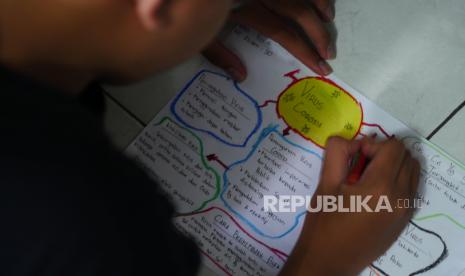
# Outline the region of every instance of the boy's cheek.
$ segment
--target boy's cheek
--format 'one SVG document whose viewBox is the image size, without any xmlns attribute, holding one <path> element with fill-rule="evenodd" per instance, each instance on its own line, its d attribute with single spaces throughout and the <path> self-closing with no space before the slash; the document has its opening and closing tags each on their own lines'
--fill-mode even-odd
<svg viewBox="0 0 465 276">
<path fill-rule="evenodd" d="M 172 7 L 174 14 L 171 23 L 151 33 L 143 30 L 136 24 L 125 30 L 125 34 L 119 33 L 120 37 L 119 42 L 112 46 L 118 48 L 119 61 L 114 68 L 109 68 L 112 73 L 108 74 L 110 78 L 113 82 L 127 83 L 140 80 L 154 73 L 168 68 L 180 63 L 201 51 L 214 38 L 216 34 L 223 25 L 229 12 L 230 0 L 191 0 L 187 1 L 180 1 L 179 7 Z M 211 9 L 205 9 L 205 5 L 200 5 L 203 3 L 211 3 Z"/>
<path fill-rule="evenodd" d="M 224 24 L 229 14 L 232 4 L 232 0 L 192 0 L 188 1 L 191 8 L 187 10 L 178 19 L 180 23 L 180 33 L 185 34 L 179 37 L 184 39 L 186 44 L 190 42 L 197 44 L 201 48 L 211 41 L 212 39 Z"/>
</svg>

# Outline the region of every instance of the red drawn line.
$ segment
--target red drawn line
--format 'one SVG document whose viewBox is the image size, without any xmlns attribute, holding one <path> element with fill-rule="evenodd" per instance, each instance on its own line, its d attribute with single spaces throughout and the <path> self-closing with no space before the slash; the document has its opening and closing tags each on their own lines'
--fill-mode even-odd
<svg viewBox="0 0 465 276">
<path fill-rule="evenodd" d="M 216 154 L 211 154 L 207 156 L 207 160 L 210 161 L 214 161 L 220 164 L 225 170 L 229 169 L 229 167 L 223 162 L 222 162 Z"/>
<path fill-rule="evenodd" d="M 362 125 L 371 127 L 375 127 L 379 129 L 387 138 L 389 138 L 392 136 L 388 134 L 380 125 L 376 124 L 372 124 L 364 122 L 363 121 Z"/>
<path fill-rule="evenodd" d="M 375 275 L 380 276 L 380 275 L 376 269 L 371 266 L 369 266 L 369 268 Z"/>
<path fill-rule="evenodd" d="M 216 261 L 206 253 L 202 251 L 204 250 L 200 250 L 200 254 L 201 253 L 211 261 L 225 273 L 230 276 L 232 276 L 232 273 L 229 272 Z"/>
<path fill-rule="evenodd" d="M 229 213 L 222 209 L 214 206 L 209 208 L 202 211 L 186 214 L 182 214 L 175 217 L 183 217 L 196 215 L 206 213 L 214 209 L 216 209 L 222 212 L 228 216 L 236 225 L 238 228 L 248 236 L 258 243 L 265 247 L 272 252 L 285 263 L 286 260 L 289 256 L 285 253 L 277 249 L 271 247 L 255 238 L 242 227 Z"/>
<path fill-rule="evenodd" d="M 271 103 L 272 104 L 277 104 L 277 101 L 273 100 L 269 100 L 265 101 L 261 106 L 260 104 L 259 108 L 263 108 L 267 106 L 267 105 Z"/>
<path fill-rule="evenodd" d="M 228 275 L 230 276 L 234 275 L 233 274 L 229 272 L 224 268 L 215 260 L 210 256 L 203 251 L 201 250 L 199 251 L 211 261 L 224 272 Z"/>
<path fill-rule="evenodd" d="M 275 251 L 277 252 L 273 252 L 277 255 L 279 255 L 278 257 L 280 256 L 284 258 L 279 258 L 284 261 L 285 258 L 286 260 L 289 256 L 286 254 L 285 254 L 278 250 Z M 281 255 L 282 254 L 284 255 Z"/>
<path fill-rule="evenodd" d="M 300 73 L 300 69 L 298 69 L 293 71 L 292 71 L 284 75 L 286 77 L 288 77 L 292 79 L 294 81 L 292 82 L 297 82 L 298 80 L 298 79 L 295 75 L 299 73 Z"/>
<path fill-rule="evenodd" d="M 358 129 L 353 137 L 356 137 L 360 133 L 363 123 L 364 115 L 364 111 L 361 102 L 358 102 L 356 98 L 351 94 L 333 81 L 324 77 L 317 76 L 313 77 L 304 77 L 300 79 L 296 79 L 295 75 L 301 71 L 299 70 L 294 70 L 284 75 L 293 79 L 293 82 L 291 83 L 282 91 L 278 97 L 278 103 L 281 98 L 287 90 L 293 86 L 296 82 L 303 81 L 311 79 L 314 79 L 325 82 L 337 88 L 349 96 L 360 109 L 361 115 L 360 122 L 362 122 L 358 125 Z M 303 138 L 310 141 L 321 149 L 325 149 L 324 145 L 319 144 L 311 138 L 303 135 L 296 129 L 291 127 L 291 130 L 299 134 Z M 279 119 L 283 119 L 286 125 L 290 126 L 285 117 L 281 113 L 277 105 L 276 107 L 276 111 Z"/>
<path fill-rule="evenodd" d="M 289 135 L 291 130 L 292 130 L 291 127 L 287 127 L 287 128 L 283 130 L 283 136 L 288 136 Z"/>
<path fill-rule="evenodd" d="M 359 135 L 363 137 L 367 137 L 367 135 L 363 133 L 359 133 Z"/>
</svg>

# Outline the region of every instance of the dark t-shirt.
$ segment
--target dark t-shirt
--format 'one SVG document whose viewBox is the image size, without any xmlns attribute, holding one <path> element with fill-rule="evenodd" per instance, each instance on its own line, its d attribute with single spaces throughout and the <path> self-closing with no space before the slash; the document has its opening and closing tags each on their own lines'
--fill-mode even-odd
<svg viewBox="0 0 465 276">
<path fill-rule="evenodd" d="M 0 66 L 0 275 L 192 275 L 196 273 L 199 262 L 199 254 L 194 243 L 176 231 L 172 223 L 173 207 L 156 185 L 140 169 L 114 149 L 103 131 L 101 116 L 97 115 L 99 102 L 87 97 L 78 100 L 13 73 Z M 96 98 L 99 91 L 92 91 Z M 94 102 L 94 105 L 84 104 Z"/>
</svg>

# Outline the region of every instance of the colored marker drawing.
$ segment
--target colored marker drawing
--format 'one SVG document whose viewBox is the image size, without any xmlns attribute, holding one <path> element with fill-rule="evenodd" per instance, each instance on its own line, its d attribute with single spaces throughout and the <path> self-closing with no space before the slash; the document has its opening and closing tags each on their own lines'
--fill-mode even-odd
<svg viewBox="0 0 465 276">
<path fill-rule="evenodd" d="M 375 262 L 366 273 L 373 275 L 456 275 L 463 270 L 465 250 L 461 241 L 465 234 L 465 168 L 433 145 L 417 137 L 416 132 L 381 109 L 368 99 L 335 76 L 318 77 L 279 45 L 242 26 L 239 32 L 234 32 L 224 41 L 242 57 L 248 69 L 248 78 L 239 85 L 224 74 L 215 72 L 216 67 L 206 62 L 202 65 L 204 69 L 197 72 L 167 107 L 161 111 L 128 148 L 127 153 L 137 160 L 174 200 L 182 214 L 175 219 L 178 228 L 187 234 L 196 237 L 208 265 L 223 275 L 276 275 L 295 245 L 306 211 L 304 205 L 293 212 L 265 212 L 264 195 L 272 195 L 282 199 L 291 195 L 312 196 L 318 185 L 324 150 L 329 136 L 336 135 L 351 139 L 377 134 L 378 138 L 413 136 L 403 139 L 413 154 L 422 161 L 421 188 L 418 197 L 425 205 L 415 213 L 415 217 L 386 254 Z M 214 169 L 224 172 L 221 176 Z"/>
<path fill-rule="evenodd" d="M 245 274 L 248 275 L 276 275 L 282 267 L 287 257 L 287 254 L 269 246 L 254 237 L 249 233 L 235 220 L 233 216 L 224 210 L 218 207 L 211 207 L 202 211 L 187 215 L 183 215 L 176 217 L 175 224 L 180 230 L 187 233 L 195 238 L 203 254 L 222 271 L 229 275 Z M 234 255 L 229 248 L 237 248 L 238 253 Z M 198 231 L 190 232 L 192 228 L 203 229 L 203 232 Z"/>
<path fill-rule="evenodd" d="M 278 117 L 283 119 L 289 128 L 306 139 L 323 148 L 325 147 L 327 139 L 332 136 L 339 136 L 348 139 L 352 139 L 356 137 L 360 131 L 363 120 L 363 110 L 360 104 L 356 99 L 343 89 L 331 81 L 320 77 L 309 77 L 298 79 L 294 76 L 300 71 L 295 71 L 285 75 L 291 77 L 293 81 L 280 95 L 277 102 L 277 111 Z"/>
<path fill-rule="evenodd" d="M 205 133 L 225 144 L 232 147 L 245 147 L 252 135 L 257 131 L 261 124 L 262 120 L 262 115 L 257 103 L 253 98 L 240 88 L 238 84 L 225 75 L 206 70 L 202 70 L 193 78 L 177 96 L 171 104 L 171 111 L 178 121 L 188 128 Z"/>
<path fill-rule="evenodd" d="M 406 275 L 418 275 L 432 270 L 442 262 L 444 261 L 448 254 L 448 249 L 446 244 L 441 236 L 434 232 L 424 228 L 411 221 L 391 248 L 382 256 L 375 261 L 371 266 L 375 268 L 383 275 Z"/>
<path fill-rule="evenodd" d="M 421 163 L 422 168 L 421 173 L 420 182 L 423 187 L 431 187 L 423 191 L 419 191 L 419 198 L 423 198 L 428 200 L 415 216 L 414 221 L 423 221 L 433 219 L 444 218 L 460 229 L 465 230 L 465 220 L 463 214 L 465 211 L 465 169 L 462 165 L 440 149 L 426 140 L 415 137 L 406 137 L 403 140 L 412 153 Z M 436 208 L 433 209 L 429 206 L 441 206 L 441 209 Z"/>
<path fill-rule="evenodd" d="M 134 158 L 152 177 L 158 181 L 160 185 L 174 201 L 177 213 L 187 213 L 194 212 L 203 208 L 210 202 L 218 197 L 220 188 L 220 176 L 214 169 L 209 166 L 204 156 L 204 147 L 202 141 L 191 131 L 181 127 L 166 116 L 158 123 L 153 124 L 153 128 L 148 131 L 144 131 L 133 143 L 127 150 L 126 153 Z"/>
<path fill-rule="evenodd" d="M 294 143 L 283 137 L 276 127 L 265 128 L 246 158 L 231 165 L 225 172 L 223 177 L 224 185 L 223 190 L 220 196 L 226 207 L 258 234 L 264 237 L 275 239 L 284 237 L 297 227 L 300 219 L 306 212 L 305 206 L 300 207 L 294 212 L 285 213 L 281 212 L 273 213 L 264 210 L 264 195 L 288 195 L 311 196 L 317 188 L 322 157 L 317 153 Z"/>
</svg>

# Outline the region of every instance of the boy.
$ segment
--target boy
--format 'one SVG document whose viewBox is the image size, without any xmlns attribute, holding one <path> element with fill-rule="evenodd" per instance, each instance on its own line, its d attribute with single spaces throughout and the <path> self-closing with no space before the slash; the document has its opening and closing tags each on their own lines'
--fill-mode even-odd
<svg viewBox="0 0 465 276">
<path fill-rule="evenodd" d="M 170 275 L 195 275 L 199 265 L 199 255 L 193 242 L 178 233 L 171 223 L 173 208 L 154 183 L 141 171 L 112 148 L 102 129 L 102 123 L 98 116 L 98 87 L 92 84 L 98 81 L 126 83 L 176 64 L 199 51 L 212 40 L 226 19 L 233 3 L 227 0 L 0 0 L 0 87 L 1 129 L 0 218 L 2 222 L 0 229 L 1 275 L 152 275 L 161 270 L 170 270 Z M 355 275 L 388 249 L 409 220 L 413 210 L 396 209 L 391 213 L 320 213 L 308 215 L 300 239 L 282 272 L 283 275 Z M 332 137 L 328 142 L 324 166 L 317 195 L 360 195 L 387 196 L 392 203 L 401 198 L 414 198 L 418 184 L 419 166 L 400 142 L 394 139 L 379 143 L 369 139 L 350 141 Z M 322 22 L 332 20 L 335 11 L 329 0 L 315 0 L 311 3 L 295 0 L 257 0 L 232 15 L 232 19 L 252 26 L 280 42 L 318 73 L 327 74 L 331 71 L 325 60 L 336 55 Z M 237 79 L 243 79 L 247 73 L 236 56 L 214 41 L 205 53 Z M 358 183 L 348 187 L 346 180 L 350 157 L 360 150 L 372 160 Z M 287 24 L 292 19 L 314 42 L 315 50 L 308 47 Z"/>
</svg>

